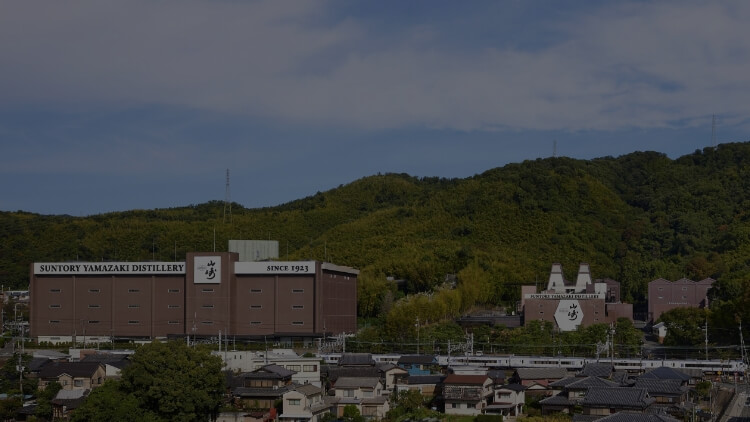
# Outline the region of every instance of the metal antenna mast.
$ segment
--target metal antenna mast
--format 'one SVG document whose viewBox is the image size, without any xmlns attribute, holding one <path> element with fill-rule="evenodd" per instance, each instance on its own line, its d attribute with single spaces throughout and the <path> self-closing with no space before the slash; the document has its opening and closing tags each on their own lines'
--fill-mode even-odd
<svg viewBox="0 0 750 422">
<path fill-rule="evenodd" d="M 716 127 L 716 118 L 715 113 L 712 117 L 712 127 L 711 142 L 711 146 L 715 148 L 717 144 Z"/>
<path fill-rule="evenodd" d="M 227 217 L 229 218 L 229 222 L 231 225 L 232 221 L 231 201 L 230 194 L 230 177 L 229 168 L 226 171 L 226 185 L 224 205 L 224 223 L 227 223 Z"/>
</svg>

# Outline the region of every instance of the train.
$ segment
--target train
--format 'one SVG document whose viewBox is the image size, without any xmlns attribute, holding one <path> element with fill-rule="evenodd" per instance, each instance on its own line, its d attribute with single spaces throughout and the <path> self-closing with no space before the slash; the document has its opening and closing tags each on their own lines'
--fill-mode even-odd
<svg viewBox="0 0 750 422">
<path fill-rule="evenodd" d="M 559 367 L 571 370 L 579 370 L 589 363 L 607 363 L 611 362 L 616 370 L 632 372 L 641 372 L 664 366 L 677 369 L 699 369 L 707 374 L 715 374 L 744 373 L 747 369 L 746 363 L 740 360 L 715 360 L 681 359 L 598 358 L 573 357 L 558 356 L 554 357 L 505 355 L 502 356 L 490 355 L 461 355 L 457 356 L 437 355 L 435 359 L 436 364 L 444 367 L 457 366 L 471 366 L 492 369 L 527 368 L 546 368 Z M 382 364 L 386 363 L 397 364 L 402 354 L 373 354 L 372 357 L 376 364 Z M 326 353 L 316 355 L 328 364 L 337 364 L 341 357 L 342 353 Z"/>
</svg>

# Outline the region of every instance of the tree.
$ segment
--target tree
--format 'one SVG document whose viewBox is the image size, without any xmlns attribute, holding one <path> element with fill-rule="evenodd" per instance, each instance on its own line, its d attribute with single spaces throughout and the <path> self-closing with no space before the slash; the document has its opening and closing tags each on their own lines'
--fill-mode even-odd
<svg viewBox="0 0 750 422">
<path fill-rule="evenodd" d="M 193 421 L 202 421 L 217 413 L 220 406 L 224 387 L 224 377 L 222 371 L 222 361 L 218 356 L 214 356 L 206 349 L 190 348 L 184 342 L 176 341 L 164 342 L 155 341 L 139 348 L 132 356 L 132 364 L 122 371 L 121 386 L 123 391 L 134 396 L 140 409 L 152 412 L 161 418 L 170 420 Z"/>
<path fill-rule="evenodd" d="M 362 417 L 358 408 L 354 405 L 345 405 L 343 412 L 343 416 L 342 418 L 344 422 L 364 422 L 364 418 Z"/>
<path fill-rule="evenodd" d="M 126 393 L 122 390 L 119 381 L 107 380 L 103 385 L 93 390 L 85 402 L 72 413 L 71 422 L 105 421 L 118 422 L 157 421 L 160 419 L 151 412 L 141 409 L 137 400 L 134 395 Z"/>
<path fill-rule="evenodd" d="M 62 387 L 58 382 L 52 382 L 47 385 L 45 389 L 41 390 L 37 393 L 37 406 L 34 412 L 35 416 L 43 420 L 51 420 L 53 415 L 52 401 Z"/>
</svg>

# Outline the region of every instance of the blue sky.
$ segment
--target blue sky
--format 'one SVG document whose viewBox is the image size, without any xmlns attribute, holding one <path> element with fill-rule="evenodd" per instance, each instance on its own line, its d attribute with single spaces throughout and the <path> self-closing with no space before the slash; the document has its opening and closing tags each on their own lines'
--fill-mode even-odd
<svg viewBox="0 0 750 422">
<path fill-rule="evenodd" d="M 232 200 L 247 207 L 273 206 L 381 172 L 403 172 L 418 176 L 466 177 L 512 162 L 551 156 L 556 140 L 557 154 L 582 159 L 621 155 L 640 150 L 660 151 L 674 158 L 711 145 L 712 115 L 716 115 L 718 143 L 750 141 L 750 43 L 747 36 L 750 2 L 660 1 L 376 1 L 289 1 L 97 0 L 93 1 L 0 1 L 0 210 L 83 216 L 115 211 L 177 207 L 225 199 L 226 169 L 230 170 Z"/>
</svg>

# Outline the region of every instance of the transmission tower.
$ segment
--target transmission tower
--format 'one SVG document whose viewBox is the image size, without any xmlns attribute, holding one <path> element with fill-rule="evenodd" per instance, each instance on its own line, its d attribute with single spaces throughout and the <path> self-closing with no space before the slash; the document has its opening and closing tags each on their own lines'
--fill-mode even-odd
<svg viewBox="0 0 750 422">
<path fill-rule="evenodd" d="M 227 223 L 227 218 L 231 225 L 232 221 L 231 201 L 230 194 L 230 177 L 229 168 L 226 171 L 226 185 L 224 205 L 224 223 Z"/>
</svg>

